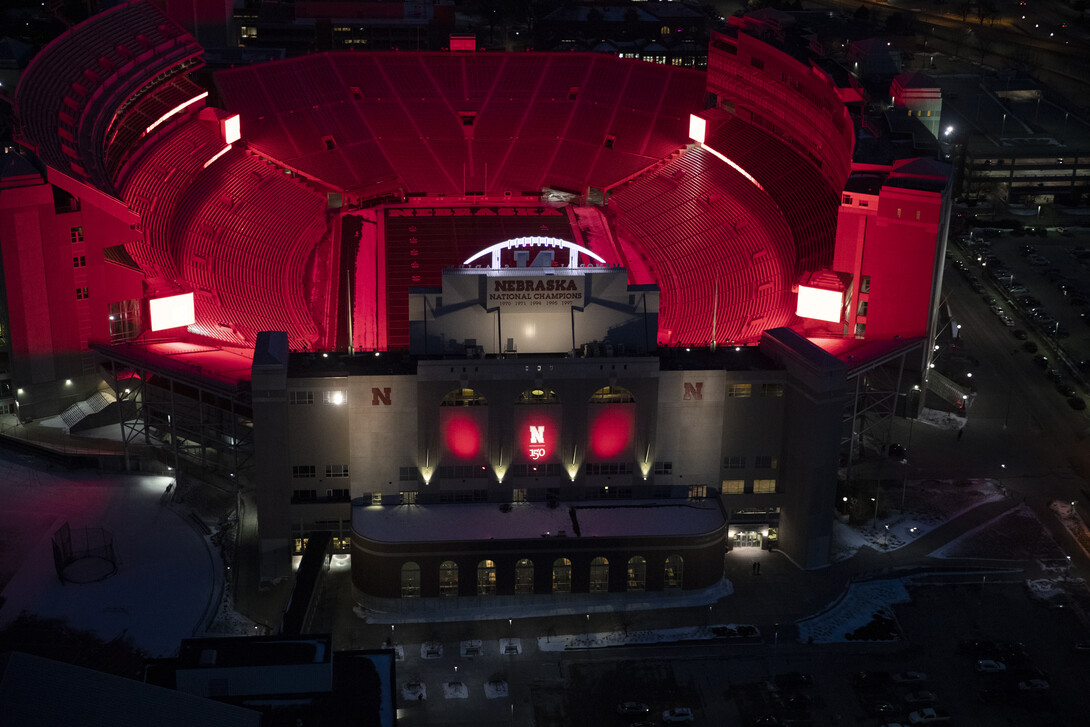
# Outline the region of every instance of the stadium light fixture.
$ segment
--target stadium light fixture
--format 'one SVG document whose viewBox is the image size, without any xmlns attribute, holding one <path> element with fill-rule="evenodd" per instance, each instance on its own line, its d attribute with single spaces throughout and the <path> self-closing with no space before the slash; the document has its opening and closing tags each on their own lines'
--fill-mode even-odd
<svg viewBox="0 0 1090 727">
<path fill-rule="evenodd" d="M 694 114 L 690 114 L 689 121 L 689 138 L 695 142 L 700 144 L 704 143 L 706 136 L 706 130 L 707 124 L 706 120 Z"/>
<path fill-rule="evenodd" d="M 843 292 L 799 285 L 796 313 L 801 317 L 839 323 L 844 305 Z"/>
<path fill-rule="evenodd" d="M 195 321 L 194 297 L 192 293 L 184 294 L 149 300 L 149 309 L 151 316 L 151 330 L 156 331 L 192 325 Z"/>
</svg>

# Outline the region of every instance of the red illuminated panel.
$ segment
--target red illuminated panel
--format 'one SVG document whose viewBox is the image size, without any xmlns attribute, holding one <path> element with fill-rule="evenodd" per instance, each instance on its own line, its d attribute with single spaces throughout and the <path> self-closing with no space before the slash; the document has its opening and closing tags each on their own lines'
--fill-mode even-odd
<svg viewBox="0 0 1090 727">
<path fill-rule="evenodd" d="M 801 317 L 833 322 L 840 322 L 843 308 L 843 293 L 835 290 L 828 290 L 799 285 L 796 314 Z"/>
<path fill-rule="evenodd" d="M 151 319 L 151 330 L 155 331 L 191 325 L 195 322 L 194 297 L 191 293 L 149 300 L 149 308 Z"/>
<path fill-rule="evenodd" d="M 522 413 L 520 406 L 520 414 L 517 419 L 514 444 L 516 457 L 520 462 L 535 464 L 555 461 L 559 447 L 560 437 L 559 413 L 556 407 L 548 406 L 540 407 L 524 407 L 529 410 Z"/>
<path fill-rule="evenodd" d="M 476 461 L 482 458 L 484 449 L 487 409 L 478 407 L 472 412 L 462 409 L 453 409 L 445 408 L 441 410 L 440 421 L 441 433 L 445 455 L 454 460 L 467 461 Z"/>
<path fill-rule="evenodd" d="M 595 460 L 608 460 L 624 458 L 631 452 L 633 440 L 635 417 L 635 406 L 631 404 L 592 405 L 589 428 L 589 452 Z"/>
<path fill-rule="evenodd" d="M 229 145 L 241 139 L 240 124 L 240 114 L 236 114 L 226 118 L 221 121 L 221 133 L 225 144 Z"/>
</svg>

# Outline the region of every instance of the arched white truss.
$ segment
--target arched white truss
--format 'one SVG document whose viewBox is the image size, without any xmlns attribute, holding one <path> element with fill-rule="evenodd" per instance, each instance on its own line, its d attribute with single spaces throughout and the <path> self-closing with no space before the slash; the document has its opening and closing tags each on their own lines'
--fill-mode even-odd
<svg viewBox="0 0 1090 727">
<path fill-rule="evenodd" d="M 501 269 L 501 252 L 506 249 L 537 246 L 567 249 L 569 253 L 569 268 L 578 268 L 578 254 L 582 254 L 600 263 L 606 263 L 605 259 L 588 249 L 575 243 L 556 238 L 540 236 L 531 236 L 510 239 L 493 245 L 479 251 L 464 261 L 462 265 L 468 265 L 486 255 L 491 255 L 491 269 Z"/>
</svg>

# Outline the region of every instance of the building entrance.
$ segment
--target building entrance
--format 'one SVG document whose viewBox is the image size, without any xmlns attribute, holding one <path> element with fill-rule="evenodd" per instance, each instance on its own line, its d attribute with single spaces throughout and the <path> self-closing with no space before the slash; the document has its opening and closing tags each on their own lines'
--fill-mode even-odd
<svg viewBox="0 0 1090 727">
<path fill-rule="evenodd" d="M 753 530 L 751 531 L 739 531 L 734 534 L 734 547 L 756 547 L 760 548 L 762 544 L 762 536 L 760 531 Z"/>
</svg>

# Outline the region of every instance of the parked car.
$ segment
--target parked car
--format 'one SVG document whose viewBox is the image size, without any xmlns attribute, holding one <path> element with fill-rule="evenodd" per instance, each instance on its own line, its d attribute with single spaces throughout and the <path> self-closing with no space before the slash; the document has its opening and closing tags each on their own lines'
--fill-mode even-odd
<svg viewBox="0 0 1090 727">
<path fill-rule="evenodd" d="M 947 713 L 938 711 L 935 708 L 928 707 L 909 713 L 909 720 L 910 724 L 932 724 L 949 721 L 951 717 Z"/>
<path fill-rule="evenodd" d="M 982 673 L 996 673 L 1006 671 L 1006 666 L 1004 663 L 990 659 L 978 659 L 975 665 L 976 671 Z"/>
<path fill-rule="evenodd" d="M 1001 321 L 1006 327 L 1011 328 L 1015 327 L 1015 322 L 1013 318 L 1009 315 L 1005 315 L 1001 317 Z"/>
<path fill-rule="evenodd" d="M 650 712 L 650 707 L 644 703 L 632 701 L 627 701 L 618 704 L 617 709 L 618 714 L 629 716 L 646 714 Z"/>
<path fill-rule="evenodd" d="M 924 690 L 907 693 L 904 697 L 904 702 L 911 704 L 928 704 L 936 702 L 938 698 L 935 692 Z"/>
<path fill-rule="evenodd" d="M 882 700 L 865 703 L 865 711 L 870 715 L 880 717 L 894 714 L 897 710 L 890 702 Z"/>
<path fill-rule="evenodd" d="M 1055 384 L 1056 391 L 1066 398 L 1070 398 L 1076 396 L 1076 389 L 1068 383 L 1063 381 L 1060 381 Z"/>
<path fill-rule="evenodd" d="M 918 671 L 903 671 L 893 674 L 892 677 L 893 681 L 901 683 L 918 682 L 927 681 L 927 676 L 925 673 Z"/>
<path fill-rule="evenodd" d="M 1050 689 L 1050 684 L 1046 680 L 1040 679 L 1030 679 L 1018 683 L 1018 689 L 1022 691 L 1042 691 Z"/>
<path fill-rule="evenodd" d="M 674 723 L 693 722 L 694 717 L 691 708 L 687 707 L 675 707 L 665 710 L 662 714 L 662 718 L 663 722 Z"/>
</svg>

